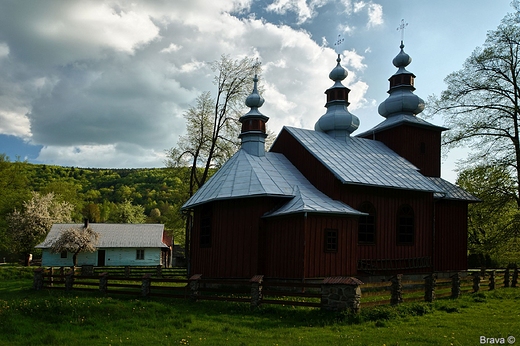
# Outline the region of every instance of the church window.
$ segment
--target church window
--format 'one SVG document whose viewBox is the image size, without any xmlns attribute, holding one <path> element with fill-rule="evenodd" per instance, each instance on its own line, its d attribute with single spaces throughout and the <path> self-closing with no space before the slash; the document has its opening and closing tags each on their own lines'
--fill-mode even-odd
<svg viewBox="0 0 520 346">
<path fill-rule="evenodd" d="M 368 215 L 359 217 L 358 226 L 358 243 L 363 244 L 375 244 L 376 222 L 376 215 L 374 206 L 369 202 L 363 202 L 359 208 L 359 211 L 369 214 Z"/>
<path fill-rule="evenodd" d="M 324 251 L 329 253 L 333 252 L 337 252 L 338 248 L 338 230 L 336 229 L 325 229 Z"/>
<path fill-rule="evenodd" d="M 397 216 L 397 243 L 403 245 L 410 245 L 414 243 L 414 232 L 415 234 L 414 226 L 415 222 L 413 209 L 408 205 L 404 205 L 399 208 Z"/>
</svg>

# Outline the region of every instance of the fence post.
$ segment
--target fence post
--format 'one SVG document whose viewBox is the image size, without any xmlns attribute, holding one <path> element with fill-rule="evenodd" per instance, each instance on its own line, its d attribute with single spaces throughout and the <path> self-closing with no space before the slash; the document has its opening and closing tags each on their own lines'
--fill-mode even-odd
<svg viewBox="0 0 520 346">
<path fill-rule="evenodd" d="M 162 265 L 157 265 L 156 270 L 156 276 L 158 277 L 162 277 Z"/>
<path fill-rule="evenodd" d="M 437 274 L 433 273 L 432 273 L 424 278 L 425 282 L 425 301 L 428 302 L 433 302 L 435 299 L 435 292 L 436 286 Z"/>
<path fill-rule="evenodd" d="M 143 278 L 142 279 L 141 294 L 143 297 L 147 297 L 148 296 L 150 292 L 151 280 L 151 274 L 144 274 Z"/>
<path fill-rule="evenodd" d="M 190 295 L 190 299 L 193 301 L 197 301 L 200 293 L 199 290 L 200 284 L 200 280 L 202 276 L 201 274 L 196 274 L 192 276 L 191 276 L 189 280 Z"/>
<path fill-rule="evenodd" d="M 460 273 L 458 272 L 451 276 L 452 280 L 451 297 L 452 298 L 459 298 L 461 295 L 461 286 L 460 288 L 461 282 Z"/>
<path fill-rule="evenodd" d="M 518 267 L 515 263 L 511 284 L 511 287 L 517 287 L 518 279 Z"/>
<path fill-rule="evenodd" d="M 53 287 L 53 283 L 54 279 L 53 276 L 54 272 L 54 268 L 52 267 L 49 268 L 48 276 L 49 274 L 48 287 Z"/>
<path fill-rule="evenodd" d="M 334 311 L 340 311 L 349 310 L 355 313 L 359 312 L 360 308 L 361 292 L 360 285 L 363 284 L 360 280 L 352 277 L 329 277 L 324 279 L 321 286 L 321 292 L 322 296 L 321 301 L 321 308 L 325 310 Z"/>
<path fill-rule="evenodd" d="M 34 270 L 34 274 L 33 279 L 34 277 L 33 284 L 33 289 L 36 290 L 40 290 L 43 288 L 44 278 L 44 269 L 40 267 Z"/>
<path fill-rule="evenodd" d="M 391 283 L 391 305 L 397 305 L 402 303 L 403 302 L 402 293 L 402 274 L 397 274 L 390 279 Z"/>
<path fill-rule="evenodd" d="M 479 273 L 475 272 L 473 276 L 473 293 L 475 293 L 479 292 L 480 288 L 481 276 L 480 277 Z"/>
<path fill-rule="evenodd" d="M 256 275 L 250 280 L 251 286 L 251 308 L 253 309 L 259 306 L 260 306 L 263 297 L 262 294 L 262 289 L 263 275 Z"/>
<path fill-rule="evenodd" d="M 510 270 L 509 266 L 507 266 L 504 275 L 504 286 L 505 288 L 510 287 Z"/>
<path fill-rule="evenodd" d="M 125 276 L 126 278 L 130 277 L 131 271 L 130 266 L 125 266 Z"/>
<path fill-rule="evenodd" d="M 108 274 L 109 273 L 105 272 L 101 274 L 100 273 L 99 291 L 105 294 L 107 293 L 108 285 Z"/>
<path fill-rule="evenodd" d="M 74 271 L 70 271 L 65 277 L 65 287 L 66 291 L 69 291 L 73 289 L 74 279 Z"/>
<path fill-rule="evenodd" d="M 493 290 L 495 289 L 496 273 L 494 269 L 493 271 L 491 271 L 489 278 L 489 290 Z"/>
</svg>

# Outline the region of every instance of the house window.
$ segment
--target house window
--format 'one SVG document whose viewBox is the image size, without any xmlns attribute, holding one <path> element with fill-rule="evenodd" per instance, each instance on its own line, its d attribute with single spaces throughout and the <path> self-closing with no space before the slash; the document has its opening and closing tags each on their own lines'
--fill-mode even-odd
<svg viewBox="0 0 520 346">
<path fill-rule="evenodd" d="M 408 205 L 404 205 L 399 208 L 397 216 L 397 244 L 410 245 L 414 243 L 414 213 L 412 208 Z"/>
<path fill-rule="evenodd" d="M 337 252 L 338 248 L 338 233 L 337 229 L 325 229 L 324 250 L 325 252 L 329 252 L 329 253 L 333 252 Z"/>
<path fill-rule="evenodd" d="M 199 242 L 201 247 L 211 247 L 211 238 L 212 228 L 211 230 L 212 218 L 211 207 L 208 205 L 203 205 L 201 215 L 200 238 Z"/>
<path fill-rule="evenodd" d="M 60 254 L 61 258 L 66 259 L 68 256 L 68 252 L 66 251 L 62 251 Z"/>
<path fill-rule="evenodd" d="M 369 215 L 359 217 L 358 236 L 358 243 L 363 244 L 375 244 L 375 237 L 376 227 L 375 222 L 376 218 L 374 206 L 369 202 L 363 202 L 359 208 L 359 211 L 369 214 Z"/>
<path fill-rule="evenodd" d="M 136 252 L 136 260 L 144 260 L 144 258 L 145 250 L 143 249 L 137 249 Z"/>
</svg>

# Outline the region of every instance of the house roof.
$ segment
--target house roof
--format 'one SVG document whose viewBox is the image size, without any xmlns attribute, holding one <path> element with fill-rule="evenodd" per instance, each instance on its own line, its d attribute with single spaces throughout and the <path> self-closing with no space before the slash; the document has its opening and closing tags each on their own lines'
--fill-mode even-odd
<svg viewBox="0 0 520 346">
<path fill-rule="evenodd" d="M 435 193 L 434 197 L 436 198 L 454 200 L 458 200 L 470 202 L 480 202 L 481 200 L 475 197 L 461 188 L 441 178 L 433 177 L 428 177 L 431 181 L 442 189 L 443 193 Z"/>
<path fill-rule="evenodd" d="M 100 235 L 96 247 L 99 248 L 125 248 L 129 247 L 150 248 L 169 248 L 163 241 L 164 224 L 119 224 L 97 223 L 90 223 L 89 227 Z M 54 224 L 43 243 L 36 246 L 36 248 L 50 248 L 56 239 L 60 236 L 61 232 L 71 228 L 83 228 L 85 224 Z"/>
<path fill-rule="evenodd" d="M 442 192 L 442 189 L 420 173 L 414 165 L 390 149 L 381 142 L 363 138 L 349 137 L 344 140 L 338 140 L 322 132 L 290 127 L 283 127 L 289 133 L 344 184 L 350 184 L 391 188 L 435 192 Z"/>
<path fill-rule="evenodd" d="M 266 196 L 287 198 L 288 202 L 278 209 L 267 214 L 264 216 L 275 216 L 300 212 L 332 213 L 350 215 L 365 215 L 342 202 L 333 200 L 314 187 L 283 154 L 266 152 L 264 156 L 258 156 L 252 155 L 241 149 L 216 172 L 182 207 L 183 210 L 192 208 L 198 205 L 217 200 Z"/>
</svg>

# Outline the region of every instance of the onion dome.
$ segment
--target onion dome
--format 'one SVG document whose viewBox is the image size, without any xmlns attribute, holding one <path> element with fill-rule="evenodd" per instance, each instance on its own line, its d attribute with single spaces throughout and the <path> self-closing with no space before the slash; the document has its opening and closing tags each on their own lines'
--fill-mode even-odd
<svg viewBox="0 0 520 346">
<path fill-rule="evenodd" d="M 258 80 L 257 74 L 253 79 L 254 85 L 252 93 L 246 98 L 245 103 L 250 108 L 249 112 L 240 117 L 239 120 L 242 124 L 241 132 L 239 136 L 242 142 L 242 148 L 252 155 L 261 156 L 265 155 L 265 138 L 267 137 L 265 125 L 269 118 L 261 113 L 258 108 L 259 108 L 263 105 L 264 101 L 263 97 L 259 94 L 257 86 Z"/>
<path fill-rule="evenodd" d="M 350 135 L 354 131 L 359 127 L 359 121 L 358 117 L 350 113 L 347 108 L 349 104 L 348 97 L 350 90 L 341 83 L 348 75 L 347 70 L 340 65 L 341 60 L 338 53 L 337 63 L 336 67 L 329 73 L 329 78 L 336 83 L 324 93 L 327 95 L 327 102 L 325 106 L 327 109 L 326 113 L 322 115 L 315 125 L 315 130 L 326 133 L 336 138 L 346 140 Z"/>
<path fill-rule="evenodd" d="M 410 115 L 415 116 L 424 110 L 424 101 L 418 96 L 413 93 L 415 89 L 414 84 L 414 79 L 416 76 L 405 68 L 411 63 L 412 59 L 408 54 L 404 52 L 404 45 L 401 40 L 400 50 L 399 54 L 393 59 L 393 65 L 399 69 L 389 80 L 390 84 L 390 88 L 388 92 L 390 95 L 387 99 L 380 104 L 378 110 L 379 114 L 386 118 L 397 115 Z"/>
</svg>

